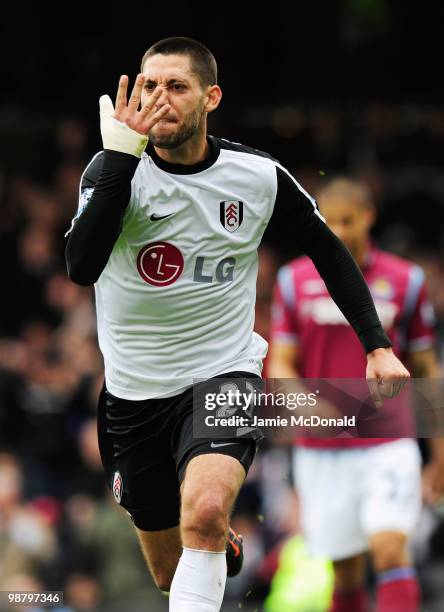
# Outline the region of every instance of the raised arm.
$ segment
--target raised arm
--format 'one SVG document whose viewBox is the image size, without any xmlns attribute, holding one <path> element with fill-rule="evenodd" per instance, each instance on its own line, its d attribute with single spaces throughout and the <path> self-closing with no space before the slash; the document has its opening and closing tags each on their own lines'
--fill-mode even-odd
<svg viewBox="0 0 444 612">
<path fill-rule="evenodd" d="M 143 152 L 148 142 L 148 132 L 168 111 L 170 107 L 166 104 L 156 110 L 156 103 L 161 93 L 161 87 L 156 88 L 148 102 L 138 111 L 145 76 L 139 73 L 130 98 L 127 103 L 128 76 L 124 75 L 120 78 L 115 110 L 109 96 L 102 96 L 100 100 L 101 129 L 104 151 L 95 157 L 87 168 L 81 179 L 79 209 L 71 229 L 65 253 L 67 268 L 70 279 L 81 285 L 90 285 L 96 282 L 106 265 L 115 243 L 122 229 L 122 220 L 131 195 L 131 182 Z"/>
</svg>

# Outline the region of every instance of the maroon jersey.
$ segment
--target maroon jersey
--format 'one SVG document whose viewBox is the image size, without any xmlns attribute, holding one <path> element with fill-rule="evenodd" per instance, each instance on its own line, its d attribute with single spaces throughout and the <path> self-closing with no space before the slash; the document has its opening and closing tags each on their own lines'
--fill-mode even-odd
<svg viewBox="0 0 444 612">
<path fill-rule="evenodd" d="M 302 256 L 280 269 L 276 285 L 272 313 L 272 339 L 281 342 L 296 344 L 299 350 L 299 373 L 302 378 L 365 378 L 366 357 L 358 338 L 330 296 L 324 283 L 310 259 Z M 409 352 L 431 348 L 435 342 L 433 309 L 427 297 L 422 269 L 408 261 L 373 247 L 362 270 L 363 274 L 372 294 L 380 320 L 392 343 L 394 352 L 404 362 Z M 388 441 L 392 438 L 339 438 L 299 438 L 298 443 L 308 446 L 333 448 L 338 447 L 362 446 Z M 415 437 L 413 418 L 409 410 L 402 410 L 402 403 L 392 400 L 383 407 L 384 412 L 396 411 L 396 437 Z"/>
</svg>

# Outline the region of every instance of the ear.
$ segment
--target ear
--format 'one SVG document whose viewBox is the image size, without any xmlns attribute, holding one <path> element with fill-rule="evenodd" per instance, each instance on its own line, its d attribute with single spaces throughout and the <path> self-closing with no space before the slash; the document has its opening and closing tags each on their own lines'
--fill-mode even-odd
<svg viewBox="0 0 444 612">
<path fill-rule="evenodd" d="M 204 110 L 208 113 L 212 112 L 218 107 L 222 97 L 222 91 L 218 85 L 208 86 L 205 98 L 205 103 Z"/>
</svg>

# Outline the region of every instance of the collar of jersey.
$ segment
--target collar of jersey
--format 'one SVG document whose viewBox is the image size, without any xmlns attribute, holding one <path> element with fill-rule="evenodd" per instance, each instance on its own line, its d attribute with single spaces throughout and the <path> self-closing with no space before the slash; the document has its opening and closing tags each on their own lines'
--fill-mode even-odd
<svg viewBox="0 0 444 612">
<path fill-rule="evenodd" d="M 219 157 L 220 149 L 215 138 L 208 136 L 207 141 L 209 145 L 209 154 L 205 159 L 195 164 L 188 165 L 171 163 L 164 160 L 158 156 L 151 142 L 148 143 L 147 151 L 146 151 L 153 161 L 155 165 L 164 171 L 169 173 L 186 175 L 187 174 L 195 174 L 207 169 L 215 163 Z"/>
</svg>

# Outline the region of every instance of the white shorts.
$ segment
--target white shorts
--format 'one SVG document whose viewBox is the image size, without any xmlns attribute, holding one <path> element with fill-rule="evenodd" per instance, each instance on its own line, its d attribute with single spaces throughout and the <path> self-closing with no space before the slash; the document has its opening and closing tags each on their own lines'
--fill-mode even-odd
<svg viewBox="0 0 444 612">
<path fill-rule="evenodd" d="M 300 447 L 294 450 L 293 467 L 296 485 L 300 500 L 302 528 L 310 551 L 314 554 L 326 555 L 333 560 L 341 560 L 368 550 L 368 536 L 383 531 L 395 531 L 411 534 L 419 517 L 421 506 L 421 459 L 417 443 L 411 439 L 401 439 L 369 447 L 348 449 L 316 449 Z"/>
</svg>

